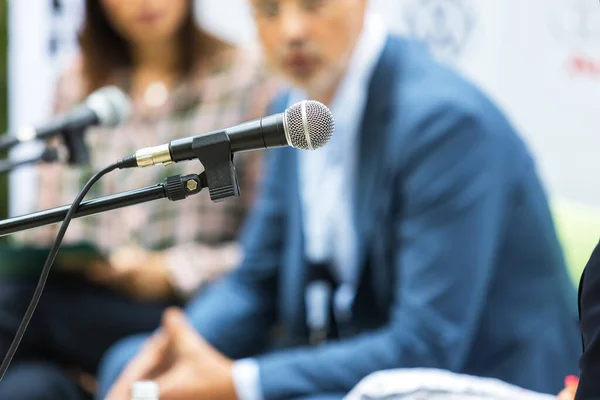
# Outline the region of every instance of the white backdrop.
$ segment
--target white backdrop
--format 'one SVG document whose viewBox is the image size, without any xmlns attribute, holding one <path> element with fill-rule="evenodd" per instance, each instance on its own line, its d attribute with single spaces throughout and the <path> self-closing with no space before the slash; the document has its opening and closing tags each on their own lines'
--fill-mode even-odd
<svg viewBox="0 0 600 400">
<path fill-rule="evenodd" d="M 373 7 L 381 12 L 393 31 L 414 36 L 426 41 L 441 59 L 451 64 L 474 81 L 498 103 L 520 131 L 534 153 L 544 180 L 550 192 L 559 197 L 600 206 L 600 183 L 595 178 L 600 170 L 600 157 L 595 155 L 600 147 L 600 137 L 596 132 L 600 126 L 600 4 L 593 0 L 372 0 Z M 10 122 L 13 127 L 42 121 L 48 117 L 54 77 L 61 63 L 60 55 L 72 51 L 81 9 L 81 0 L 10 0 Z M 256 37 L 245 0 L 201 0 L 198 14 L 201 23 L 210 30 L 232 41 L 245 44 L 254 43 Z M 11 212 L 16 215 L 30 210 L 27 200 L 34 195 L 29 188 L 12 186 Z M 52 3 L 63 3 L 62 12 L 54 10 Z M 30 172 L 21 171 L 20 181 Z"/>
</svg>

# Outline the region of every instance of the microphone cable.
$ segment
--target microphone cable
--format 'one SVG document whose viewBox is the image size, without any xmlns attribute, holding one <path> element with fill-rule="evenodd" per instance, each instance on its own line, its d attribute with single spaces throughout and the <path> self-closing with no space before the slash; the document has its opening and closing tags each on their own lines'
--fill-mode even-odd
<svg viewBox="0 0 600 400">
<path fill-rule="evenodd" d="M 90 178 L 71 205 L 62 223 L 42 269 L 36 288 L 22 320 L 18 328 L 14 338 L 0 366 L 0 382 L 6 373 L 30 322 L 41 297 L 51 269 L 60 248 L 61 244 L 71 220 L 84 198 L 91 188 L 101 177 L 118 168 L 118 163 L 113 163 L 100 171 Z"/>
</svg>

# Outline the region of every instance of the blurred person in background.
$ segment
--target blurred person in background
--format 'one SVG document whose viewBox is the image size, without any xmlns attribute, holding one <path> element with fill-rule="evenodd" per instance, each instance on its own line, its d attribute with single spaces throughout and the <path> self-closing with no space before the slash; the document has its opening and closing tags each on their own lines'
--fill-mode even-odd
<svg viewBox="0 0 600 400">
<path fill-rule="evenodd" d="M 529 151 L 501 112 L 473 85 L 433 59 L 421 45 L 388 34 L 381 20 L 367 11 L 368 0 L 252 0 L 252 7 L 267 61 L 296 86 L 276 100 L 272 111 L 280 111 L 304 97 L 329 104 L 335 117 L 336 132 L 326 147 L 305 153 L 288 148 L 269 151 L 265 180 L 242 236 L 244 258 L 240 267 L 189 303 L 184 313 L 166 312 L 164 326 L 145 344 L 148 334 L 122 340 L 107 353 L 100 369 L 100 399 L 110 386 L 108 400 L 127 400 L 133 381 L 151 379 L 158 381 L 162 400 L 223 399 L 339 399 L 373 371 L 397 368 L 429 367 L 478 376 L 493 377 L 524 388 L 556 396 L 563 388 L 564 376 L 575 373 L 580 350 L 574 290 L 568 276 L 544 191 Z M 329 295 L 313 297 L 318 287 L 331 289 Z"/>
<path fill-rule="evenodd" d="M 600 399 L 600 244 L 598 244 L 586 266 L 580 281 L 579 297 L 580 322 L 583 344 L 583 354 L 580 360 L 580 382 L 577 389 L 576 400 Z"/>
<path fill-rule="evenodd" d="M 59 256 L 56 268 L 11 368 L 0 385 L 0 399 L 80 399 L 83 393 L 72 377 L 80 377 L 87 386 L 104 351 L 115 341 L 125 336 L 155 328 L 165 307 L 172 304 L 180 304 L 206 284 L 227 272 L 239 263 L 240 253 L 236 238 L 251 201 L 259 171 L 260 152 L 252 152 L 235 156 L 243 197 L 214 205 L 206 192 L 181 202 L 157 201 L 73 221 L 64 240 L 66 244 L 89 243 L 99 254 Z M 134 107 L 130 122 L 115 129 L 95 129 L 86 135 L 92 163 L 87 168 L 54 164 L 40 167 L 36 208 L 41 210 L 70 203 L 93 172 L 140 148 L 156 145 L 177 138 L 223 128 L 264 115 L 278 83 L 267 78 L 256 55 L 219 40 L 198 27 L 195 21 L 194 2 L 190 0 L 87 0 L 85 19 L 79 39 L 80 53 L 58 81 L 55 109 L 57 113 L 67 111 L 96 89 L 106 85 L 117 85 L 130 95 Z M 36 279 L 3 278 L 0 282 L 0 355 L 6 353 L 33 292 Z M 98 182 L 89 195 L 96 197 L 160 183 L 165 177 L 182 173 L 199 173 L 203 169 L 198 161 L 168 167 L 116 172 Z M 17 234 L 15 246 L 50 246 L 58 229 L 56 225 Z"/>
</svg>

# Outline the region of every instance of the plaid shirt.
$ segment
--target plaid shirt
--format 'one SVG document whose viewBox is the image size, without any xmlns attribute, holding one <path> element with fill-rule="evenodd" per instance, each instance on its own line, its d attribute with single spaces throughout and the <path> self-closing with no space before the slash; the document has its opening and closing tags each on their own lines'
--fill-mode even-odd
<svg viewBox="0 0 600 400">
<path fill-rule="evenodd" d="M 275 80 L 267 78 L 259 58 L 246 51 L 228 49 L 195 73 L 193 78 L 175 88 L 160 106 L 151 106 L 142 98 L 133 98 L 132 116 L 129 123 L 115 129 L 92 128 L 85 134 L 91 159 L 91 167 L 74 167 L 58 164 L 48 164 L 39 167 L 38 180 L 39 191 L 37 209 L 46 209 L 70 203 L 93 173 L 140 148 L 157 145 L 178 138 L 227 127 L 248 120 L 264 116 L 269 102 L 279 85 Z M 64 243 L 88 242 L 94 244 L 101 252 L 108 253 L 124 246 L 133 245 L 152 250 L 164 250 L 174 286 L 183 295 L 191 295 L 205 282 L 233 268 L 240 261 L 235 239 L 254 196 L 254 191 L 259 172 L 261 151 L 236 154 L 235 160 L 242 196 L 219 203 L 211 202 L 207 190 L 185 200 L 174 202 L 164 199 L 73 220 L 66 234 Z M 203 169 L 199 162 L 190 161 L 165 167 L 159 166 L 141 169 L 115 171 L 104 177 L 94 185 L 87 198 L 112 194 L 159 183 L 167 176 L 184 173 L 200 173 Z M 82 100 L 85 95 L 81 64 L 79 59 L 58 81 L 55 112 L 64 112 Z M 56 224 L 16 234 L 16 240 L 37 245 L 50 245 L 53 241 L 60 225 Z"/>
</svg>

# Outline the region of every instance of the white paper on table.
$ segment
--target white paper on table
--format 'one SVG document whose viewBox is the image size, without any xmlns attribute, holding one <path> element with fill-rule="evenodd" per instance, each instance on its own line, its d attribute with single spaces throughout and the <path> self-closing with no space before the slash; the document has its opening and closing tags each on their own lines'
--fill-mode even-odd
<svg viewBox="0 0 600 400">
<path fill-rule="evenodd" d="M 413 369 L 398 369 L 376 372 L 366 377 L 346 396 L 345 400 L 470 400 L 556 400 L 556 396 L 529 391 L 493 378 L 485 378 L 453 373 L 448 371 L 433 369 L 415 368 Z"/>
</svg>

